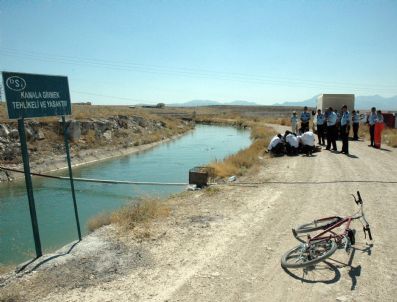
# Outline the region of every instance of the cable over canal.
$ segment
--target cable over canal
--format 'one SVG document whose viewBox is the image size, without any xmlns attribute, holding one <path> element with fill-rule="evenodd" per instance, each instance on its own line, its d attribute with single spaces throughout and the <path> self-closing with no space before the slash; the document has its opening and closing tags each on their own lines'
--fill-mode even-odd
<svg viewBox="0 0 397 302">
<path fill-rule="evenodd" d="M 178 186 L 183 186 L 188 185 L 188 183 L 166 182 L 147 182 L 137 181 L 115 180 L 96 179 L 90 178 L 73 178 L 74 181 L 87 182 L 99 183 L 118 184 L 122 184 L 145 185 L 155 185 Z M 54 179 L 65 180 L 70 180 L 70 178 L 69 177 L 59 176 L 55 176 L 46 174 L 36 173 L 30 173 L 31 175 L 41 177 Z M 24 173 L 24 171 L 16 169 L 1 167 L 0 165 L 0 170 L 8 171 L 18 173 Z"/>
<path fill-rule="evenodd" d="M 329 181 L 318 181 L 314 182 L 304 181 L 274 181 L 252 182 L 239 182 L 217 183 L 208 183 L 209 186 L 214 185 L 242 186 L 251 186 L 255 187 L 260 185 L 269 184 L 296 185 L 317 185 L 339 183 L 369 183 L 392 184 L 397 184 L 397 181 L 369 180 L 333 180 Z M 95 179 L 91 178 L 73 178 L 74 181 L 86 182 L 99 183 L 116 184 L 141 185 L 151 185 L 158 186 L 156 185 L 173 186 L 185 186 L 190 184 L 186 182 L 144 182 L 140 181 L 118 180 Z M 48 174 L 35 173 L 31 173 L 31 175 L 40 177 L 63 180 L 69 180 L 69 177 L 48 175 Z M 21 170 L 3 167 L 0 166 L 0 170 L 8 171 L 18 173 L 25 173 Z"/>
</svg>

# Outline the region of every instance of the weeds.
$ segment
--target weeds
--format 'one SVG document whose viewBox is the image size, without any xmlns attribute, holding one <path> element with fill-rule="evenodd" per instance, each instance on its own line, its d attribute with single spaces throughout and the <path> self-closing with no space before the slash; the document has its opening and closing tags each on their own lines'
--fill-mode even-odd
<svg viewBox="0 0 397 302">
<path fill-rule="evenodd" d="M 161 217 L 165 217 L 169 215 L 170 209 L 166 206 L 158 199 L 153 199 L 147 198 L 143 199 L 136 203 L 129 204 L 119 209 L 112 213 L 103 213 L 89 220 L 88 225 L 87 225 L 90 232 L 103 226 L 111 224 L 117 224 L 122 228 L 126 230 L 130 230 L 135 228 L 138 226 L 143 226 L 147 228 L 150 223 L 155 219 Z"/>
<path fill-rule="evenodd" d="M 109 213 L 102 213 L 90 219 L 87 224 L 87 227 L 90 233 L 97 229 L 103 226 L 105 226 L 111 224 L 112 220 L 112 215 Z"/>
</svg>

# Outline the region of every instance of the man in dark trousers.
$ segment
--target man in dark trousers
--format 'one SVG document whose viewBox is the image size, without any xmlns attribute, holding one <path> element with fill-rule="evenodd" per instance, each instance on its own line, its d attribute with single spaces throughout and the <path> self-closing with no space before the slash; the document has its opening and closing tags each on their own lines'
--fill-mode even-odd
<svg viewBox="0 0 397 302">
<path fill-rule="evenodd" d="M 301 130 L 300 128 L 301 133 L 306 133 L 304 132 L 309 131 L 309 123 L 311 116 L 310 112 L 308 112 L 308 108 L 309 107 L 305 106 L 303 111 L 300 116 L 301 124 Z"/>
<path fill-rule="evenodd" d="M 376 109 L 377 108 L 373 107 L 371 108 L 371 112 L 368 117 L 368 122 L 370 129 L 370 140 L 371 142 L 369 146 L 372 147 L 376 146 L 374 144 L 375 126 L 376 120 L 377 122 L 377 116 Z"/>
<path fill-rule="evenodd" d="M 342 113 L 340 121 L 340 127 L 342 143 L 342 148 L 341 153 L 343 153 L 347 155 L 349 154 L 348 145 L 348 138 L 350 123 L 350 114 L 348 110 L 347 109 L 347 105 L 344 105 L 342 108 Z"/>
<path fill-rule="evenodd" d="M 330 108 L 327 108 L 327 143 L 326 150 L 330 150 L 331 145 L 332 143 L 332 149 L 333 151 L 337 151 L 336 142 L 336 137 L 337 133 L 336 132 L 336 128 L 337 116 L 332 107 L 328 107 Z"/>
<path fill-rule="evenodd" d="M 359 124 L 360 120 L 359 113 L 357 111 L 353 110 L 352 112 L 352 116 L 353 132 L 353 138 L 354 140 L 358 140 L 358 136 Z"/>
<path fill-rule="evenodd" d="M 317 131 L 318 141 L 320 145 L 325 145 L 324 129 L 325 125 L 325 117 L 323 113 L 322 115 L 321 109 L 318 109 L 317 112 Z"/>
</svg>

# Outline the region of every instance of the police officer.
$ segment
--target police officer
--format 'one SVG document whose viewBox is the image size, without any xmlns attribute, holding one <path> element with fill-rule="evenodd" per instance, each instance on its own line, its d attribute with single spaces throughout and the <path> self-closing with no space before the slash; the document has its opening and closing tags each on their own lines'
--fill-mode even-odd
<svg viewBox="0 0 397 302">
<path fill-rule="evenodd" d="M 318 109 L 317 112 L 317 119 L 316 117 L 317 125 L 317 129 L 318 141 L 320 145 L 325 145 L 324 131 L 325 123 L 325 117 L 323 113 L 322 115 L 321 109 Z"/>
<path fill-rule="evenodd" d="M 354 140 L 358 140 L 359 120 L 360 121 L 359 113 L 354 110 L 352 112 L 352 116 L 353 134 L 353 138 Z"/>
<path fill-rule="evenodd" d="M 303 111 L 300 116 L 301 124 L 301 133 L 305 133 L 305 132 L 309 131 L 309 123 L 311 116 L 310 112 L 308 112 L 308 110 L 307 106 L 305 106 Z"/>
<path fill-rule="evenodd" d="M 343 153 L 347 155 L 349 154 L 348 145 L 348 138 L 350 123 L 350 114 L 348 110 L 347 109 L 347 105 L 344 105 L 342 108 L 342 112 L 340 122 L 340 127 L 342 143 L 342 149 L 341 153 Z"/>
<path fill-rule="evenodd" d="M 327 120 L 326 118 L 327 126 L 327 143 L 326 150 L 330 150 L 330 148 L 332 143 L 332 149 L 333 151 L 337 151 L 336 141 L 336 137 L 337 133 L 336 132 L 336 128 L 337 116 L 332 107 L 327 108 Z"/>
<path fill-rule="evenodd" d="M 377 108 L 373 107 L 371 108 L 371 112 L 368 117 L 368 122 L 370 129 L 370 143 L 369 147 L 374 147 L 374 140 L 375 124 L 377 120 L 377 116 L 376 109 Z"/>
</svg>

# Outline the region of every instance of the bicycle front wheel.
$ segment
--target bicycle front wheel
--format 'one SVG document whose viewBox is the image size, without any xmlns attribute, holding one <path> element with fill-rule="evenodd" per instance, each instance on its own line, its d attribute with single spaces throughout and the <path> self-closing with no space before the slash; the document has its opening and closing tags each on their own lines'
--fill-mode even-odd
<svg viewBox="0 0 397 302">
<path fill-rule="evenodd" d="M 331 256 L 337 249 L 337 245 L 335 241 L 331 240 L 320 240 L 322 241 L 315 242 L 308 244 L 301 244 L 292 249 L 284 254 L 281 259 L 281 263 L 282 267 L 287 268 L 301 268 L 313 265 L 325 260 L 327 258 Z"/>
<path fill-rule="evenodd" d="M 331 218 L 316 220 L 312 222 L 305 224 L 299 226 L 295 229 L 296 233 L 306 233 L 315 231 L 325 229 L 329 226 L 333 225 L 334 224 L 340 220 L 340 217 L 329 217 Z"/>
</svg>

